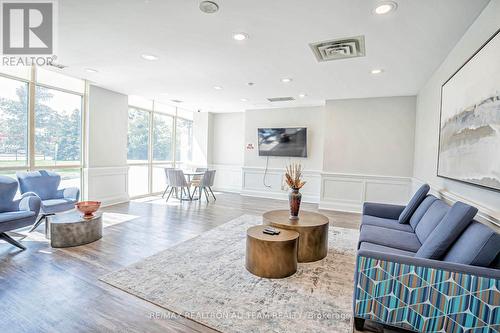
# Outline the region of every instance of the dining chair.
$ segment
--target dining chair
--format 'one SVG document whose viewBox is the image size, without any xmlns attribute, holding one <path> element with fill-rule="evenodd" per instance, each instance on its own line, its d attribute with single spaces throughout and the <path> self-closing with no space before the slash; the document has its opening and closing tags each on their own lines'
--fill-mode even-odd
<svg viewBox="0 0 500 333">
<path fill-rule="evenodd" d="M 215 201 L 217 199 L 216 198 L 211 188 L 214 184 L 216 170 L 206 170 L 199 184 L 195 185 L 195 188 L 193 192 L 193 197 L 196 192 L 197 188 L 199 193 L 199 198 L 201 201 L 201 196 L 202 190 L 205 194 L 205 198 L 206 196 L 207 201 L 209 201 L 209 195 L 208 191 L 211 191 L 210 192 L 213 197 Z"/>
<path fill-rule="evenodd" d="M 191 186 L 195 186 L 196 187 L 200 182 L 203 177 L 203 175 L 194 175 L 191 180 Z M 208 168 L 203 168 L 199 167 L 195 169 L 195 172 L 204 172 L 208 171 Z"/>
<path fill-rule="evenodd" d="M 163 199 L 170 186 L 169 181 L 168 172 L 169 170 L 173 170 L 176 168 L 169 167 L 168 168 L 164 168 L 166 183 L 166 188 L 162 195 L 162 197 Z"/>
<path fill-rule="evenodd" d="M 184 173 L 182 170 L 173 169 L 167 171 L 168 175 L 168 179 L 169 185 L 171 188 L 166 200 L 167 202 L 175 189 L 176 193 L 178 188 L 180 188 L 180 199 L 182 202 L 183 198 L 183 194 L 186 194 L 186 189 L 190 200 L 192 200 L 192 198 L 191 194 L 189 190 L 189 184 L 186 180 Z"/>
</svg>

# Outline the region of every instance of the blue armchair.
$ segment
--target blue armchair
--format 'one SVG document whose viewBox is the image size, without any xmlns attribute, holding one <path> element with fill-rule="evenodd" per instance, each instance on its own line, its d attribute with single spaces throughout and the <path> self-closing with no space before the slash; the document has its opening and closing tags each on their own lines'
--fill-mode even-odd
<svg viewBox="0 0 500 333">
<path fill-rule="evenodd" d="M 72 188 L 58 189 L 61 179 L 60 175 L 56 173 L 44 170 L 39 171 L 25 172 L 17 172 L 16 175 L 18 179 L 21 193 L 26 194 L 30 193 L 38 196 L 41 200 L 41 216 L 31 229 L 30 232 L 34 230 L 44 221 L 47 216 L 60 212 L 70 210 L 74 208 L 74 204 L 78 201 L 80 192 L 78 188 Z"/>
<path fill-rule="evenodd" d="M 6 232 L 25 227 L 34 224 L 38 216 L 41 204 L 40 198 L 30 194 L 26 194 L 17 200 L 13 200 L 18 188 L 18 184 L 16 180 L 5 176 L 0 176 L 0 239 L 5 241 L 24 250 L 26 247 L 8 235 Z"/>
</svg>

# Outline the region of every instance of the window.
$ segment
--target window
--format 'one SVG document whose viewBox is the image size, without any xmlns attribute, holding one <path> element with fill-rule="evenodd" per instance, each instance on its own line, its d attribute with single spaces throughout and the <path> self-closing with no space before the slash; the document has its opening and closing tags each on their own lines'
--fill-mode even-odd
<svg viewBox="0 0 500 333">
<path fill-rule="evenodd" d="M 4 168 L 11 167 L 28 166 L 28 156 L 27 152 L 28 148 L 28 84 L 25 82 L 4 77 L 0 77 L 0 167 Z"/>
<path fill-rule="evenodd" d="M 134 197 L 161 192 L 165 189 L 165 167 L 181 167 L 192 160 L 192 112 L 184 110 L 181 111 L 177 108 L 147 100 L 132 95 L 129 99 L 128 150 L 128 162 L 129 166 L 128 181 L 129 196 Z"/>
<path fill-rule="evenodd" d="M 77 166 L 81 165 L 81 122 L 82 96 L 43 87 L 36 87 L 35 100 L 35 165 L 38 167 L 49 167 L 66 165 Z"/>
<path fill-rule="evenodd" d="M 85 81 L 40 68 L 22 67 L 0 67 L 0 174 L 15 177 L 15 172 L 19 170 L 36 170 L 45 169 L 55 171 L 61 175 L 61 187 L 75 186 L 81 188 L 82 158 L 83 143 L 82 134 L 82 114 L 84 99 Z M 30 91 L 34 96 L 34 100 L 30 101 Z"/>
<path fill-rule="evenodd" d="M 127 158 L 129 163 L 146 162 L 148 161 L 148 151 L 149 129 L 149 112 L 133 108 L 130 108 L 128 114 L 129 119 L 128 124 L 128 151 Z"/>
</svg>

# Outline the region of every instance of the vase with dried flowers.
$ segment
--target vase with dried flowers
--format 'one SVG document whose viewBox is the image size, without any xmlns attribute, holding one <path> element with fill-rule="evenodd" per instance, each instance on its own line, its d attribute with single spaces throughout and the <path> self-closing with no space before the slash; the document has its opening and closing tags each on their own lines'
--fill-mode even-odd
<svg viewBox="0 0 500 333">
<path fill-rule="evenodd" d="M 302 180 L 302 167 L 300 163 L 292 163 L 286 167 L 285 180 L 290 189 L 289 197 L 290 213 L 290 219 L 298 219 L 299 212 L 301 201 L 302 194 L 298 191 L 303 187 L 306 182 Z"/>
</svg>

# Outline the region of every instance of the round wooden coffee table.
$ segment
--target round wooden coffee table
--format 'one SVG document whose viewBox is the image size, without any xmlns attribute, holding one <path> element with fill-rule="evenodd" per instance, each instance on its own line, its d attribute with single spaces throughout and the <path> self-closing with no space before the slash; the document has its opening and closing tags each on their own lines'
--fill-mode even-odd
<svg viewBox="0 0 500 333">
<path fill-rule="evenodd" d="M 102 221 L 102 213 L 97 212 L 90 218 L 84 218 L 80 212 L 74 210 L 68 212 L 56 214 L 53 216 L 49 216 L 47 221 L 50 233 L 48 237 L 51 241 L 51 246 L 55 248 L 72 247 L 90 243 L 102 238 L 102 232 L 103 228 Z"/>
<path fill-rule="evenodd" d="M 299 235 L 297 232 L 289 230 L 280 230 L 280 235 L 270 235 L 262 233 L 266 226 L 255 226 L 247 229 L 246 254 L 246 267 L 251 273 L 260 277 L 269 278 L 284 278 L 294 274 L 297 269 L 297 242 Z"/>
<path fill-rule="evenodd" d="M 324 215 L 317 213 L 305 211 L 300 211 L 299 215 L 299 219 L 289 220 L 290 212 L 287 210 L 276 210 L 263 213 L 263 223 L 277 228 L 291 230 L 298 232 L 300 236 L 298 242 L 298 263 L 316 261 L 326 257 L 328 249 L 328 239 L 329 219 Z"/>
</svg>

